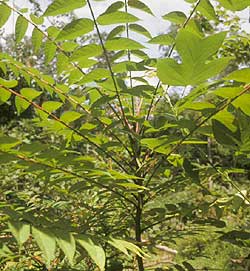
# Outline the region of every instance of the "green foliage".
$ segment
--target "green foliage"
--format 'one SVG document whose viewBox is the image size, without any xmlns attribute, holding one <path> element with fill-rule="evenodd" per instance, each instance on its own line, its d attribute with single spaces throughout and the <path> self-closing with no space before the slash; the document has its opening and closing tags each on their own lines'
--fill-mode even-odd
<svg viewBox="0 0 250 271">
<path fill-rule="evenodd" d="M 5 50 L 0 53 L 0 106 L 11 106 L 19 119 L 1 126 L 0 143 L 1 184 L 0 203 L 0 265 L 5 270 L 140 270 L 192 270 L 211 267 L 232 271 L 237 260 L 243 257 L 245 263 L 248 255 L 242 248 L 249 248 L 249 228 L 246 221 L 249 217 L 249 157 L 250 151 L 249 68 L 242 68 L 236 71 L 226 72 L 232 60 L 241 63 L 242 58 L 235 60 L 224 48 L 231 37 L 226 31 L 216 30 L 222 16 L 214 2 L 231 11 L 242 10 L 249 6 L 249 1 L 205 1 L 186 0 L 190 5 L 189 16 L 177 10 L 162 16 L 171 23 L 177 31 L 153 37 L 134 14 L 134 10 L 138 10 L 151 18 L 153 11 L 143 1 L 133 0 L 114 2 L 97 18 L 93 1 L 55 0 L 45 10 L 33 13 L 23 9 L 13 8 L 11 1 L 1 1 L 0 12 L 0 26 L 4 27 L 12 13 L 18 15 L 15 30 L 15 46 L 22 47 L 28 27 L 32 26 L 30 58 Z M 145 49 L 150 45 L 168 46 L 169 51 L 167 57 L 155 59 L 146 54 Z M 90 11 L 91 18 L 83 18 L 70 14 L 80 7 Z M 98 41 L 89 42 L 86 35 L 93 32 L 97 33 Z M 107 36 L 101 34 L 100 26 L 109 26 Z M 176 90 L 178 99 L 169 91 Z M 161 259 L 157 248 L 164 251 Z M 155 253 L 156 264 L 151 265 Z M 211 266 L 204 257 L 214 262 Z M 56 16 L 50 26 L 51 16 Z M 26 113 L 30 120 L 23 120 Z"/>
</svg>

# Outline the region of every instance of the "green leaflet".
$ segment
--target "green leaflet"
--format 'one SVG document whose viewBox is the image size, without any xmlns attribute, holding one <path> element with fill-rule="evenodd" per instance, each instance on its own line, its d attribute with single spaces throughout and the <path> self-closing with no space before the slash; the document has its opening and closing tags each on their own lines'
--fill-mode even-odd
<svg viewBox="0 0 250 271">
<path fill-rule="evenodd" d="M 115 239 L 111 237 L 108 241 L 109 244 L 119 250 L 123 253 L 128 256 L 129 255 L 128 252 L 127 248 L 120 242 L 122 240 Z"/>
<path fill-rule="evenodd" d="M 23 96 L 29 100 L 32 101 L 36 98 L 42 94 L 42 92 L 37 91 L 31 88 L 22 88 L 20 92 L 22 96 Z M 30 106 L 30 103 L 23 99 L 17 96 L 15 98 L 15 103 L 17 110 L 17 111 L 19 115 L 24 111 Z"/>
<path fill-rule="evenodd" d="M 88 19 L 78 19 L 73 21 L 64 27 L 59 33 L 56 39 L 56 41 L 69 40 L 71 40 L 81 36 L 94 30 L 94 24 L 92 20 Z"/>
<path fill-rule="evenodd" d="M 48 7 L 43 15 L 44 16 L 54 16 L 70 12 L 78 8 L 80 8 L 86 5 L 86 1 L 84 0 L 78 1 L 80 0 L 54 0 Z"/>
<path fill-rule="evenodd" d="M 233 11 L 239 11 L 245 9 L 250 6 L 250 0 L 239 0 L 241 1 L 237 0 L 218 0 L 218 3 L 219 1 L 221 5 L 227 9 L 229 9 Z"/>
<path fill-rule="evenodd" d="M 135 22 L 139 20 L 139 18 L 131 14 L 121 11 L 114 11 L 116 12 L 108 13 L 104 13 L 100 15 L 97 19 L 97 22 L 101 25 L 108 25 L 124 23 L 131 23 Z"/>
<path fill-rule="evenodd" d="M 2 78 L 0 78 L 0 85 L 1 85 L 7 88 L 13 88 L 17 86 L 18 85 L 18 81 L 16 80 L 6 80 Z"/>
<path fill-rule="evenodd" d="M 119 9 L 123 8 L 125 4 L 124 3 L 123 1 L 119 1 L 115 2 L 108 7 L 104 13 L 112 13 L 118 11 L 119 11 Z"/>
<path fill-rule="evenodd" d="M 170 45 L 174 44 L 175 41 L 173 37 L 168 34 L 161 34 L 163 35 L 159 35 L 155 37 L 148 41 L 148 43 L 154 44 L 165 45 Z"/>
<path fill-rule="evenodd" d="M 210 2 L 209 0 L 201 0 L 200 5 L 199 3 L 198 9 L 202 14 L 203 15 L 209 19 L 210 20 L 218 21 L 218 19 L 215 11 L 213 6 Z"/>
<path fill-rule="evenodd" d="M 163 137 L 155 138 L 145 138 L 141 140 L 141 144 L 148 147 L 151 150 L 164 154 L 168 154 L 170 150 L 170 148 L 173 144 L 177 144 L 180 140 L 180 138 L 173 136 L 165 137 L 167 136 L 161 136 Z M 207 142 L 206 141 L 196 140 L 191 140 L 191 139 L 183 142 L 182 144 L 187 144 L 187 145 L 191 144 L 196 145 L 200 145 L 207 144 Z"/>
<path fill-rule="evenodd" d="M 149 189 L 143 186 L 138 185 L 134 183 L 117 183 L 117 185 L 125 188 L 131 190 L 138 190 L 136 191 L 141 190 L 149 190 Z"/>
<path fill-rule="evenodd" d="M 55 234 L 56 238 L 56 240 L 60 248 L 64 253 L 68 259 L 71 265 L 73 265 L 74 256 L 76 251 L 76 245 L 74 237 L 72 233 L 67 232 L 60 230 L 56 230 Z"/>
<path fill-rule="evenodd" d="M 30 100 L 33 100 L 42 94 L 43 93 L 35 90 L 36 89 L 28 88 L 24 88 L 22 89 L 21 89 L 20 93 L 25 97 Z"/>
<path fill-rule="evenodd" d="M 67 52 L 71 52 L 75 50 L 79 45 L 77 43 L 68 41 L 69 42 L 64 42 L 61 46 L 63 50 Z"/>
<path fill-rule="evenodd" d="M 39 247 L 43 253 L 44 257 L 46 261 L 47 266 L 50 266 L 51 261 L 55 258 L 56 244 L 56 238 L 51 232 L 51 231 L 44 229 L 40 229 L 33 227 L 32 228 L 32 234 Z"/>
<path fill-rule="evenodd" d="M 246 152 L 250 152 L 250 124 L 249 126 L 250 121 L 250 117 L 245 114 L 240 110 L 238 110 L 237 113 L 237 118 L 241 134 L 241 142 L 240 151 Z"/>
<path fill-rule="evenodd" d="M 195 18 L 191 18 L 193 19 L 190 19 L 186 27 L 184 28 L 188 31 L 189 31 L 194 34 L 201 38 L 204 38 L 204 34 L 198 20 Z"/>
<path fill-rule="evenodd" d="M 89 68 L 93 66 L 98 63 L 98 60 L 86 58 L 83 58 L 78 61 L 76 62 L 78 62 L 78 66 L 82 68 Z M 83 76 L 82 72 L 81 75 Z M 79 73 L 79 70 L 78 71 Z"/>
<path fill-rule="evenodd" d="M 125 29 L 126 29 L 124 25 L 120 25 L 116 27 L 108 34 L 107 39 L 108 40 L 116 37 L 125 31 Z"/>
<path fill-rule="evenodd" d="M 47 64 L 53 60 L 55 56 L 57 47 L 56 46 L 53 42 L 48 40 L 48 41 L 45 42 L 44 49 L 45 56 L 46 60 L 46 64 Z"/>
<path fill-rule="evenodd" d="M 242 110 L 246 115 L 250 116 L 250 108 L 249 104 L 250 98 L 250 94 L 245 94 L 239 97 L 232 103 L 235 108 L 238 108 Z"/>
<path fill-rule="evenodd" d="M 129 29 L 140 34 L 145 36 L 149 38 L 153 38 L 152 37 L 150 33 L 147 29 L 142 26 L 138 24 L 130 24 L 129 27 Z"/>
<path fill-rule="evenodd" d="M 4 25 L 8 20 L 11 14 L 11 12 L 10 8 L 3 4 L 1 4 L 0 7 L 0 27 L 4 26 Z"/>
<path fill-rule="evenodd" d="M 142 257 L 142 258 L 147 255 L 137 246 L 130 242 L 123 240 L 118 239 L 110 238 L 109 243 L 110 244 L 121 251 L 126 254 L 127 251 L 131 251 L 133 253 Z"/>
<path fill-rule="evenodd" d="M 212 56 L 216 53 L 221 46 L 226 36 L 226 32 L 223 32 L 209 36 L 203 39 L 200 38 L 194 34 L 186 30 L 183 30 L 179 32 L 179 33 L 176 40 L 176 46 L 177 50 L 181 56 L 183 62 L 186 62 L 188 66 L 189 65 L 202 64 Z"/>
<path fill-rule="evenodd" d="M 231 73 L 224 78 L 227 80 L 232 80 L 240 82 L 249 83 L 250 83 L 250 68 L 243 68 L 245 69 L 237 70 Z"/>
<path fill-rule="evenodd" d="M 193 102 L 185 104 L 185 106 L 183 108 L 191 110 L 195 110 L 199 111 L 207 109 L 215 109 L 215 106 L 213 104 L 205 102 Z"/>
<path fill-rule="evenodd" d="M 16 22 L 15 29 L 15 35 L 16 43 L 19 43 L 23 38 L 24 37 L 28 27 L 28 21 L 21 15 L 19 15 Z"/>
<path fill-rule="evenodd" d="M 224 32 L 207 37 L 203 39 L 192 33 L 187 30 L 181 30 L 178 35 L 176 41 L 176 47 L 182 59 L 182 64 L 177 63 L 175 60 L 167 58 L 159 60 L 157 66 L 157 73 L 160 80 L 165 84 L 176 86 L 196 85 L 205 81 L 221 72 L 228 64 L 231 58 L 224 58 L 212 60 L 209 63 L 208 60 L 215 54 L 222 44 L 224 40 L 226 34 Z"/>
<path fill-rule="evenodd" d="M 55 111 L 60 108 L 63 104 L 64 103 L 53 101 L 46 101 L 48 102 L 44 102 L 42 106 L 45 110 L 51 113 L 51 112 Z"/>
<path fill-rule="evenodd" d="M 43 35 L 42 32 L 41 32 L 36 28 L 34 28 L 32 34 L 32 43 L 34 50 L 35 53 L 39 53 L 38 52 L 42 44 Z"/>
<path fill-rule="evenodd" d="M 1 133 L 0 135 L 0 149 L 4 151 L 7 151 L 14 147 L 15 147 L 20 144 L 22 143 L 18 140 L 18 139 L 2 135 Z"/>
<path fill-rule="evenodd" d="M 95 68 L 97 69 L 93 70 L 84 76 L 83 79 L 82 78 L 78 84 L 80 84 L 78 85 L 85 84 L 91 82 L 97 81 L 102 79 L 110 77 L 110 73 L 107 69 L 99 68 Z"/>
<path fill-rule="evenodd" d="M 73 67 L 72 66 L 69 62 L 68 58 L 65 54 L 61 53 L 60 53 L 58 54 L 57 55 L 57 73 L 58 75 L 67 74 L 71 71 L 72 71 Z"/>
<path fill-rule="evenodd" d="M 127 61 L 123 61 L 119 63 L 114 65 L 113 67 L 113 71 L 117 73 L 120 73 L 130 71 L 138 71 L 140 70 L 138 66 L 138 63 L 137 62 Z"/>
<path fill-rule="evenodd" d="M 187 17 L 183 12 L 178 11 L 174 11 L 172 12 L 171 12 L 163 16 L 163 20 L 164 19 L 176 24 L 182 24 L 186 21 Z"/>
<path fill-rule="evenodd" d="M 101 55 L 103 51 L 101 46 L 96 44 L 88 44 L 76 50 L 72 55 L 70 59 L 72 61 L 81 61 L 82 59 L 85 60 L 86 58 L 93 57 Z"/>
<path fill-rule="evenodd" d="M 87 252 L 94 262 L 100 269 L 102 271 L 106 270 L 105 269 L 105 264 L 106 258 L 105 253 L 103 249 L 100 245 L 95 244 L 90 237 L 83 235 L 78 235 L 77 237 L 77 241 Z"/>
<path fill-rule="evenodd" d="M 220 97 L 227 98 L 233 98 L 239 95 L 243 90 L 243 88 L 241 87 L 221 87 L 223 88 L 219 88 L 214 91 L 213 90 L 213 94 L 214 94 Z"/>
<path fill-rule="evenodd" d="M 42 17 L 38 17 L 32 14 L 30 16 L 31 21 L 35 24 L 38 25 L 42 25 L 44 22 L 44 18 Z"/>
<path fill-rule="evenodd" d="M 128 242 L 124 240 L 116 239 L 112 237 L 111 236 L 108 240 L 108 243 L 112 246 L 119 250 L 126 255 L 130 255 L 128 253 L 128 251 L 130 251 L 135 254 L 143 257 L 145 254 L 140 248 L 132 243 Z"/>
<path fill-rule="evenodd" d="M 26 242 L 30 235 L 30 225 L 23 223 L 15 221 L 9 221 L 8 225 L 11 232 L 13 234 L 19 245 L 20 246 L 24 243 Z"/>
<path fill-rule="evenodd" d="M 142 1 L 136 0 L 128 0 L 128 5 L 133 8 L 137 9 L 141 11 L 143 11 L 151 15 L 154 15 L 150 8 L 144 3 Z"/>
<path fill-rule="evenodd" d="M 60 31 L 60 29 L 54 26 L 51 26 L 47 28 L 47 32 L 49 37 L 54 39 L 55 38 L 56 38 Z"/>
<path fill-rule="evenodd" d="M 5 103 L 8 101 L 11 96 L 11 93 L 3 88 L 0 87 L 0 104 Z"/>
<path fill-rule="evenodd" d="M 213 134 L 218 143 L 225 145 L 228 145 L 233 148 L 239 145 L 240 145 L 239 139 L 240 141 L 240 137 L 239 133 L 231 131 L 231 130 L 222 123 L 219 121 L 215 119 L 213 119 L 212 122 Z"/>
<path fill-rule="evenodd" d="M 237 128 L 234 124 L 235 118 L 231 113 L 226 110 L 224 110 L 219 112 L 212 118 L 215 119 L 220 122 L 233 132 L 236 132 Z"/>
<path fill-rule="evenodd" d="M 132 50 L 143 49 L 144 47 L 143 45 L 138 42 L 135 41 L 131 39 L 120 37 L 119 37 L 107 41 L 105 45 L 106 49 L 111 51 L 124 50 Z"/>
<path fill-rule="evenodd" d="M 83 116 L 79 113 L 74 111 L 67 111 L 61 116 L 60 120 L 68 124 L 69 123 L 74 121 L 80 118 L 81 117 Z"/>
</svg>

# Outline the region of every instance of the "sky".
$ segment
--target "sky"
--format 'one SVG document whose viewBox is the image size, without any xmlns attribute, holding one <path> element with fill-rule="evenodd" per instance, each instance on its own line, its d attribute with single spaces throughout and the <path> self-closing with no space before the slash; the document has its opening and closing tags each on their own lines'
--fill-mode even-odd
<svg viewBox="0 0 250 271">
<path fill-rule="evenodd" d="M 191 5 L 183 0 L 143 0 L 143 2 L 149 6 L 152 10 L 156 17 L 150 16 L 146 16 L 141 12 L 136 12 L 136 15 L 140 16 L 142 20 L 143 25 L 147 26 L 151 31 L 155 35 L 163 31 L 166 27 L 166 21 L 160 20 L 161 16 L 169 12 L 176 10 L 182 11 L 188 14 L 190 10 Z M 109 5 L 117 0 L 96 1 L 92 0 L 91 1 L 93 4 L 95 13 L 97 16 L 103 12 Z M 243 21 L 242 27 L 250 33 L 249 13 L 247 9 L 243 12 L 239 13 L 240 17 L 244 20 Z M 27 6 L 29 2 L 28 0 L 9 0 L 14 3 L 21 8 Z M 86 17 L 91 17 L 86 6 L 84 9 L 80 9 L 77 13 L 79 16 Z M 44 7 L 46 7 L 48 3 L 48 0 L 40 0 Z"/>
<path fill-rule="evenodd" d="M 156 16 L 152 16 L 143 12 L 134 9 L 130 11 L 139 18 L 142 20 L 139 23 L 149 30 L 153 37 L 162 33 L 167 32 L 170 25 L 167 21 L 162 19 L 162 16 L 170 12 L 175 10 L 182 11 L 188 15 L 191 9 L 191 4 L 189 4 L 183 0 L 143 0 L 143 2 L 149 6 L 155 15 Z M 92 2 L 94 11 L 96 17 L 105 11 L 109 5 L 118 0 L 97 1 L 91 0 L 91 4 Z M 250 34 L 250 30 L 249 15 L 248 10 L 246 10 L 238 14 L 242 20 L 242 28 L 246 30 Z M 147 52 L 153 57 L 158 57 L 160 53 L 157 45 L 144 44 L 148 48 Z M 77 16 L 80 18 L 91 18 L 89 10 L 87 6 L 76 11 Z M 23 8 L 29 6 L 29 0 L 10 0 L 10 3 L 13 3 L 20 8 Z M 11 17 L 5 29 L 7 33 L 12 33 L 15 27 L 14 24 L 15 18 Z M 137 40 L 142 43 L 147 41 L 147 38 L 137 34 L 133 34 L 131 37 Z M 40 0 L 44 10 L 50 1 L 46 0 Z M 109 32 L 115 26 L 108 27 L 100 27 L 102 31 Z M 27 35 L 31 35 L 32 28 L 30 27 Z"/>
<path fill-rule="evenodd" d="M 149 6 L 155 15 L 155 16 L 148 15 L 143 12 L 133 9 L 131 13 L 132 13 L 142 20 L 139 23 L 148 29 L 153 37 L 161 33 L 167 32 L 170 24 L 166 21 L 162 19 L 162 16 L 172 11 L 181 11 L 189 15 L 192 8 L 192 6 L 183 0 L 143 0 L 143 2 Z M 97 1 L 91 0 L 91 4 L 92 2 L 94 11 L 96 17 L 105 11 L 109 5 L 118 0 Z M 242 28 L 246 30 L 250 34 L 249 12 L 250 11 L 246 10 L 238 14 L 242 20 Z M 152 57 L 160 57 L 159 46 L 157 45 L 151 45 L 144 43 L 148 49 L 145 51 Z M 84 7 L 84 8 L 77 10 L 76 14 L 80 18 L 91 18 L 91 16 L 88 7 Z M 15 2 L 15 5 L 21 8 L 27 7 L 30 1 L 26 0 L 8 0 L 11 2 Z M 7 32 L 13 32 L 14 28 L 15 28 L 13 24 L 16 19 L 12 17 L 9 21 L 7 27 Z M 148 39 L 140 35 L 136 34 L 131 37 L 142 43 L 147 41 Z M 49 2 L 48 0 L 40 0 L 40 3 L 42 3 L 44 10 Z M 105 25 L 101 30 L 108 32 L 116 26 L 106 27 Z M 27 35 L 31 35 L 32 28 L 30 28 Z"/>
<path fill-rule="evenodd" d="M 167 31 L 170 24 L 166 21 L 161 18 L 161 17 L 169 12 L 176 10 L 182 11 L 188 15 L 191 9 L 191 5 L 183 0 L 143 0 L 143 2 L 149 6 L 155 15 L 153 16 L 146 14 L 137 10 L 133 9 L 132 13 L 141 19 L 139 23 L 148 29 L 153 37 L 159 34 Z M 91 1 L 92 4 L 93 2 L 93 6 L 96 17 L 105 11 L 108 6 L 117 0 L 96 1 L 92 0 Z M 250 33 L 250 24 L 248 20 L 249 16 L 248 11 L 246 10 L 238 15 L 242 18 L 242 26 L 246 31 Z M 87 17 L 91 18 L 88 8 L 85 7 L 76 11 L 77 16 L 82 18 Z M 29 2 L 28 0 L 12 0 L 9 2 L 14 2 L 18 7 L 22 8 L 28 6 Z M 147 44 L 151 53 L 151 56 L 155 57 L 159 56 L 159 51 L 157 46 L 150 46 Z M 13 23 L 14 19 L 10 19 L 7 29 L 11 32 L 14 28 Z M 132 37 L 143 43 L 146 39 L 136 34 Z M 108 32 L 115 26 L 109 27 L 101 27 L 101 30 Z M 48 0 L 40 0 L 40 1 L 45 9 L 48 4 Z"/>
</svg>

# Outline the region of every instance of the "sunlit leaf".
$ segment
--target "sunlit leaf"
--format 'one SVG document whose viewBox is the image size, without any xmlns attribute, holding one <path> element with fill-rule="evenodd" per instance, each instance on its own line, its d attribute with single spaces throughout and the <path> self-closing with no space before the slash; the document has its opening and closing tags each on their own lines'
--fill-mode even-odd
<svg viewBox="0 0 250 271">
<path fill-rule="evenodd" d="M 22 222 L 10 221 L 8 224 L 10 230 L 12 234 L 13 234 L 19 245 L 21 245 L 26 242 L 30 235 L 30 225 L 26 224 Z"/>
<path fill-rule="evenodd" d="M 60 32 L 56 39 L 58 41 L 67 40 L 71 40 L 81 36 L 92 31 L 94 28 L 94 24 L 92 20 L 88 19 L 78 19 L 73 21 L 64 27 Z"/>
<path fill-rule="evenodd" d="M 4 26 L 4 25 L 8 20 L 11 14 L 11 12 L 10 8 L 3 4 L 1 4 L 0 7 L 0 27 Z"/>
<path fill-rule="evenodd" d="M 131 14 L 121 11 L 117 11 L 115 12 L 109 13 L 105 13 L 101 15 L 97 18 L 97 20 L 100 25 L 108 25 L 124 23 L 132 23 L 137 21 L 140 19 L 135 16 Z"/>
<path fill-rule="evenodd" d="M 179 24 L 183 24 L 186 20 L 187 19 L 186 15 L 182 12 L 178 11 L 173 11 L 175 12 L 171 12 L 163 16 L 163 19 L 167 20 L 173 23 Z"/>
<path fill-rule="evenodd" d="M 105 269 L 105 264 L 106 258 L 105 253 L 103 249 L 100 245 L 95 244 L 91 238 L 87 236 L 83 235 L 78 235 L 77 237 L 77 241 L 87 252 L 94 262 L 100 269 L 102 271 L 106 270 Z"/>
<path fill-rule="evenodd" d="M 150 8 L 142 1 L 136 0 L 128 0 L 128 4 L 129 6 L 137 9 L 141 11 L 143 11 L 149 14 L 154 15 Z"/>
<path fill-rule="evenodd" d="M 21 15 L 19 15 L 16 22 L 15 29 L 15 35 L 16 43 L 18 43 L 22 40 L 26 33 L 28 26 L 28 21 Z"/>
<path fill-rule="evenodd" d="M 125 38 L 119 37 L 121 38 L 115 38 L 107 41 L 105 45 L 106 47 L 106 49 L 114 51 L 121 50 L 127 50 L 125 49 L 131 50 L 135 50 L 144 48 L 144 46 L 138 42 L 131 39 Z"/>
<path fill-rule="evenodd" d="M 51 261 L 55 258 L 56 244 L 56 239 L 54 235 L 48 230 L 35 228 L 36 227 L 32 227 L 32 234 L 39 247 L 43 253 L 45 259 L 48 267 L 49 266 L 50 266 Z"/>
<path fill-rule="evenodd" d="M 85 6 L 86 3 L 85 0 L 80 0 L 82 1 L 76 0 L 54 0 L 48 7 L 45 12 L 44 15 L 45 16 L 54 16 L 62 14 L 67 13 L 81 7 Z"/>
</svg>

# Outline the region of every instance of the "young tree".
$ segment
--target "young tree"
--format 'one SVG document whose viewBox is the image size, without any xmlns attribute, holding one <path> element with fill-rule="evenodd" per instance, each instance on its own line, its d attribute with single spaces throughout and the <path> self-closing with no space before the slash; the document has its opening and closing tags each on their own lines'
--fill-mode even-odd
<svg viewBox="0 0 250 271">
<path fill-rule="evenodd" d="M 78 268 L 82 270 L 94 270 L 96 266 L 101 270 L 120 270 L 124 268 L 144 271 L 152 247 L 159 247 L 159 243 L 168 244 L 183 234 L 190 234 L 202 226 L 204 230 L 216 232 L 218 227 L 224 228 L 215 238 L 234 239 L 245 246 L 249 245 L 244 237 L 249 235 L 248 230 L 242 231 L 241 225 L 234 225 L 235 231 L 230 232 L 227 219 L 240 210 L 244 216 L 249 216 L 247 208 L 250 202 L 247 187 L 249 144 L 249 68 L 238 70 L 220 79 L 216 79 L 228 66 L 233 57 L 223 56 L 220 50 L 227 39 L 227 32 L 219 31 L 207 35 L 194 19 L 197 12 L 211 21 L 217 21 L 218 17 L 212 5 L 220 3 L 224 9 L 234 12 L 246 9 L 250 4 L 249 0 L 220 0 L 212 2 L 205 0 L 186 0 L 190 5 L 190 14 L 177 11 L 166 14 L 162 18 L 178 25 L 176 35 L 161 35 L 154 37 L 139 22 L 139 18 L 132 13 L 137 9 L 151 17 L 153 13 L 146 4 L 138 0 L 118 1 L 111 4 L 101 15 L 96 18 L 94 1 L 54 0 L 40 17 L 27 13 L 25 9 L 14 8 L 10 1 L 1 1 L 0 10 L 1 15 L 0 26 L 4 26 L 12 12 L 18 16 L 15 27 L 15 42 L 20 44 L 30 24 L 32 28 L 32 42 L 35 51 L 43 50 L 47 65 L 56 65 L 57 74 L 46 74 L 6 53 L 1 53 L 1 70 L 9 79 L 0 78 L 0 102 L 5 103 L 13 99 L 19 115 L 31 106 L 35 111 L 33 126 L 40 132 L 37 136 L 15 133 L 5 130 L 1 137 L 0 161 L 3 165 L 3 179 L 1 201 L 1 227 L 3 231 L 1 257 L 3 265 L 11 259 L 15 269 L 30 267 L 45 270 Z M 88 8 L 92 19 L 70 17 L 70 22 L 62 23 L 62 27 L 48 26 L 48 18 L 72 12 L 80 8 Z M 152 59 L 143 51 L 148 44 L 168 45 L 170 49 L 166 58 Z M 222 153 L 214 151 L 210 145 L 221 146 L 235 158 L 234 162 L 218 164 L 218 154 Z M 182 90 L 191 89 L 190 93 L 177 101 L 169 94 L 171 89 L 177 87 Z M 95 31 L 100 42 L 82 45 L 80 38 Z M 185 261 L 174 265 L 177 270 L 193 270 L 191 263 Z M 114 26 L 105 39 L 101 34 L 101 26 Z M 105 61 L 104 67 L 98 66 L 98 58 L 103 54 Z M 143 42 L 138 41 L 138 34 L 150 40 Z M 28 86 L 20 89 L 20 81 L 24 80 Z M 50 97 L 46 100 L 39 98 L 45 93 Z M 157 79 L 157 84 L 152 83 L 151 78 Z M 13 242 L 13 237 L 17 240 L 18 246 Z M 129 252 L 137 256 L 131 258 Z"/>
</svg>

